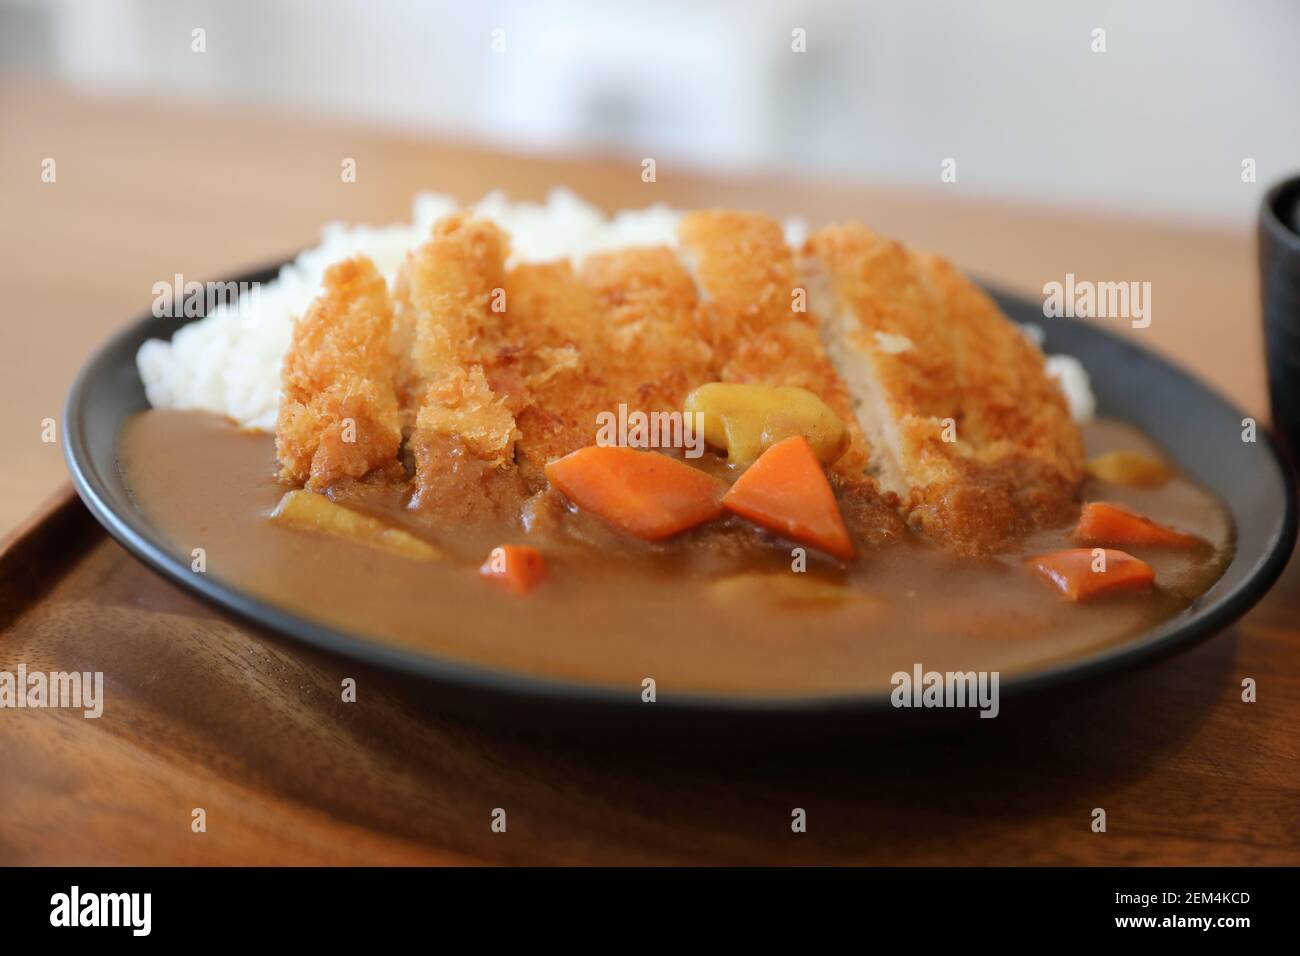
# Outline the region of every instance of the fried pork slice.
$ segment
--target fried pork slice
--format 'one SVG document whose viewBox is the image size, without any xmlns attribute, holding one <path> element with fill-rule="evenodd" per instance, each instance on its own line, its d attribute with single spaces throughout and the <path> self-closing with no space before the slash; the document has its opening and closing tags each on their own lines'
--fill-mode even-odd
<svg viewBox="0 0 1300 956">
<path fill-rule="evenodd" d="M 680 411 L 689 392 L 712 379 L 713 354 L 698 312 L 699 303 L 694 281 L 671 250 L 661 246 L 634 248 L 592 255 L 581 264 L 580 277 L 605 307 L 605 341 L 607 350 L 602 375 L 614 397 L 632 409 L 650 412 Z"/>
<path fill-rule="evenodd" d="M 374 471 L 401 471 L 396 458 L 401 440 L 401 415 L 393 384 L 394 367 L 390 350 L 393 310 L 385 281 L 369 258 L 359 256 L 331 266 L 325 273 L 322 293 L 297 322 L 281 370 L 282 398 L 276 428 L 276 444 L 282 480 L 318 491 L 344 478 L 360 478 Z"/>
<path fill-rule="evenodd" d="M 618 417 L 620 404 L 629 412 L 680 411 L 687 392 L 710 379 L 710 349 L 697 333 L 695 289 L 689 277 L 667 248 L 644 248 L 592 255 L 577 272 L 567 261 L 518 265 L 507 276 L 507 307 L 489 377 L 514 409 L 520 432 L 516 458 L 531 489 L 545 486 L 545 464 L 596 441 L 603 413 Z"/>
<path fill-rule="evenodd" d="M 396 320 L 393 351 L 403 361 L 401 398 L 418 406 L 424 402 L 424 391 L 451 370 L 481 364 L 481 338 L 500 315 L 500 295 L 505 283 L 505 261 L 509 251 L 507 236 L 493 223 L 461 211 L 436 222 L 430 239 L 408 254 L 395 279 Z"/>
<path fill-rule="evenodd" d="M 691 272 L 705 295 L 705 314 L 715 345 L 725 351 L 747 336 L 785 325 L 798 315 L 794 307 L 798 287 L 793 260 L 779 223 L 760 213 L 724 210 L 704 210 L 685 214 L 679 226 L 679 238 Z"/>
<path fill-rule="evenodd" d="M 823 339 L 854 400 L 859 420 L 873 447 L 872 467 L 886 490 L 897 493 L 913 526 L 955 552 L 978 554 L 1003 549 L 1037 525 L 1061 519 L 1073 503 L 1082 474 L 1082 444 L 1059 390 L 1045 373 L 1043 357 L 995 306 L 947 263 L 914 255 L 897 242 L 880 238 L 858 224 L 821 229 L 806 243 L 803 265 L 813 307 L 822 324 Z"/>
<path fill-rule="evenodd" d="M 486 516 L 507 510 L 515 495 L 514 445 L 519 433 L 511 409 L 489 382 L 484 367 L 486 344 L 502 317 L 507 238 L 491 223 L 460 212 L 437 222 L 430 240 L 407 255 L 396 280 L 397 330 L 394 352 L 401 364 L 400 391 L 410 432 L 409 445 L 415 465 L 416 492 L 412 502 L 421 507 L 455 499 L 454 512 L 457 517 Z"/>
<path fill-rule="evenodd" d="M 598 370 L 603 346 L 603 309 L 592 292 L 579 281 L 567 261 L 518 265 L 506 277 L 506 309 L 499 327 L 495 354 L 489 369 L 490 379 L 513 412 L 519 429 L 515 458 L 528 490 L 537 491 L 547 485 L 543 470 L 547 462 L 593 442 L 597 428 L 596 417 L 610 402 Z"/>
<path fill-rule="evenodd" d="M 982 461 L 1010 471 L 1017 477 L 1012 495 L 1019 509 L 1036 524 L 1048 525 L 1074 517 L 1077 492 L 1085 474 L 1084 444 L 1060 386 L 1046 372 L 1044 356 L 1023 332 L 1005 316 L 991 298 L 943 258 L 921 255 L 917 257 L 945 306 L 946 321 L 953 332 L 957 370 L 961 386 L 963 419 L 958 429 L 970 435 Z"/>
<path fill-rule="evenodd" d="M 858 536 L 870 544 L 901 538 L 903 527 L 892 500 L 881 495 L 871 471 L 871 446 L 856 417 L 851 393 L 836 370 L 822 342 L 816 320 L 808 309 L 808 294 L 778 222 L 757 213 L 712 210 L 687 214 L 679 227 L 680 240 L 706 300 L 702 310 L 714 351 L 716 376 L 720 381 L 802 387 L 819 396 L 845 423 L 850 438 L 846 452 L 831 467 L 833 484 L 854 502 L 846 517 Z"/>
</svg>

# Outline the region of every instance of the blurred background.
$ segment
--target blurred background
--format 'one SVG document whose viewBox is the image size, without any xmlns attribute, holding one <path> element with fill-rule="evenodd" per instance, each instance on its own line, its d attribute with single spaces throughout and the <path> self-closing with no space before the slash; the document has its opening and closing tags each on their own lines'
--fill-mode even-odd
<svg viewBox="0 0 1300 956">
<path fill-rule="evenodd" d="M 830 0 L 478 0 L 0 0 L 0 445 L 6 452 L 0 531 L 13 526 L 66 479 L 59 442 L 44 440 L 77 369 L 108 335 L 148 307 L 156 281 L 225 278 L 315 244 L 325 221 L 393 222 L 408 218 L 412 194 L 435 189 L 471 202 L 495 187 L 532 200 L 563 184 L 607 209 L 664 201 L 680 207 L 740 206 L 818 222 L 852 217 L 924 249 L 941 252 L 980 278 L 1036 298 L 1071 271 L 1084 280 L 1152 282 L 1155 318 L 1141 343 L 1191 368 L 1256 416 L 1267 417 L 1253 243 L 1254 212 L 1269 183 L 1300 169 L 1300 3 L 1290 0 L 1061 0 L 910 0 L 885 3 Z M 640 178 L 645 156 L 657 161 L 656 183 Z M 357 163 L 354 183 L 339 174 L 348 159 Z"/>
<path fill-rule="evenodd" d="M 614 148 L 711 169 L 794 169 L 909 184 L 936 184 L 943 159 L 958 159 L 958 180 L 989 194 L 1220 222 L 1249 220 L 1257 197 L 1239 181 L 1243 159 L 1253 159 L 1262 182 L 1300 161 L 1300 125 L 1294 104 L 1300 87 L 1300 7 L 1294 0 L 1045 3 L 1034 0 L 917 0 L 886 2 L 758 0 L 481 0 L 0 0 L 0 58 L 5 66 L 95 91 L 231 101 L 304 114 L 541 149 Z M 195 57 L 190 40 L 193 28 L 205 30 L 206 51 Z M 1096 51 L 1096 29 L 1104 30 L 1105 53 Z"/>
</svg>

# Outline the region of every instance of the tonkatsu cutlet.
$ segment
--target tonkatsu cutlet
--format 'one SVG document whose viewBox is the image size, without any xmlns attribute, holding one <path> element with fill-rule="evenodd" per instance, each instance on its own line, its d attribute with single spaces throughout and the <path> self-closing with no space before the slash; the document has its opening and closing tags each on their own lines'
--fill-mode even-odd
<svg viewBox="0 0 1300 956">
<path fill-rule="evenodd" d="M 519 430 L 515 458 L 531 491 L 545 485 L 543 470 L 547 462 L 591 443 L 596 430 L 596 416 L 610 401 L 599 373 L 605 348 L 603 303 L 576 277 L 568 261 L 520 265 L 511 270 L 505 280 L 505 307 L 492 334 L 492 353 L 487 374 L 514 413 Z"/>
<path fill-rule="evenodd" d="M 884 488 L 899 494 L 910 522 L 925 534 L 959 553 L 983 553 L 1003 548 L 1037 524 L 1059 519 L 1068 512 L 1082 477 L 1082 445 L 1058 387 L 1047 377 L 1042 356 L 990 301 L 942 260 L 922 258 L 855 223 L 821 229 L 807 242 L 803 264 L 824 337 L 855 400 L 857 416 L 872 443 L 873 466 Z"/>
<path fill-rule="evenodd" d="M 851 396 L 821 342 L 815 318 L 808 311 L 806 290 L 796 273 L 794 257 L 776 220 L 757 213 L 712 210 L 686 214 L 680 228 L 680 237 L 706 299 L 703 309 L 716 357 L 716 377 L 725 382 L 801 387 L 818 396 L 844 421 L 850 440 L 846 451 L 830 466 L 834 480 L 853 502 L 846 516 L 855 532 L 870 544 L 900 538 L 904 529 L 894 500 L 882 497 L 870 470 L 871 448 L 855 416 Z"/>
<path fill-rule="evenodd" d="M 369 258 L 360 256 L 332 265 L 325 273 L 323 292 L 296 324 L 281 372 L 282 398 L 275 432 L 282 480 L 318 491 L 344 479 L 395 468 L 402 435 L 400 409 L 394 387 L 394 370 L 390 345 L 394 313 L 385 281 Z"/>
<path fill-rule="evenodd" d="M 496 352 L 488 376 L 514 409 L 520 433 L 516 458 L 531 489 L 543 487 L 545 464 L 595 442 L 601 412 L 616 413 L 621 404 L 634 411 L 679 411 L 689 390 L 710 380 L 711 351 L 696 331 L 696 292 L 689 276 L 666 247 L 649 247 L 590 255 L 576 273 L 567 261 L 515 266 L 506 278 L 506 310 L 494 334 Z"/>
<path fill-rule="evenodd" d="M 1002 550 L 1029 531 L 1064 519 L 1074 504 L 1083 475 L 1082 444 L 1059 387 L 1047 376 L 1042 355 L 992 301 L 944 260 L 912 252 L 855 224 L 828 227 L 813 235 L 796 257 L 777 222 L 758 213 L 711 210 L 684 215 L 679 226 L 680 251 L 653 245 L 590 255 L 576 267 L 565 260 L 507 266 L 510 240 L 493 222 L 461 212 L 438 221 L 429 240 L 411 252 L 397 273 L 391 298 L 375 265 L 360 257 L 331 268 L 322 294 L 299 323 L 283 367 L 284 396 L 277 433 L 283 478 L 316 490 L 371 474 L 403 481 L 403 461 L 414 471 L 410 502 L 450 521 L 519 521 L 524 500 L 550 491 L 545 466 L 596 441 L 602 412 L 681 412 L 692 390 L 709 383 L 801 388 L 818 397 L 826 419 L 842 421 L 847 438 L 824 458 L 843 519 L 862 542 L 872 546 L 903 539 L 908 525 L 953 552 L 976 554 Z"/>
<path fill-rule="evenodd" d="M 801 387 L 815 393 L 845 420 L 850 436 L 849 448 L 833 467 L 845 480 L 874 484 L 865 472 L 870 453 L 865 438 L 854 419 L 850 396 L 821 344 L 815 320 L 806 309 L 806 293 L 795 272 L 794 259 L 778 222 L 760 214 L 725 211 L 708 211 L 686 214 L 679 229 L 683 246 L 692 263 L 706 301 L 702 307 L 714 346 L 718 381 Z"/>
<path fill-rule="evenodd" d="M 946 321 L 953 334 L 957 369 L 962 391 L 962 417 L 958 432 L 966 432 L 986 466 L 1003 468 L 1013 482 L 1012 496 L 1020 512 L 1034 524 L 1049 524 L 1067 519 L 1073 511 L 1077 490 L 1084 476 L 1084 446 L 1061 389 L 1046 373 L 1044 356 L 1022 331 L 1008 320 L 990 297 L 943 258 L 915 253 L 945 306 Z"/>
<path fill-rule="evenodd" d="M 500 314 L 493 311 L 493 301 L 503 290 L 508 240 L 493 223 L 461 213 L 437 222 L 430 240 L 411 252 L 397 274 L 395 285 L 398 336 L 394 359 L 399 367 L 407 422 L 412 428 L 408 444 L 415 466 L 415 505 L 434 505 L 450 516 L 462 520 L 505 516 L 514 509 L 522 492 L 514 466 L 514 444 L 520 433 L 507 402 L 493 390 L 484 371 L 483 345 Z"/>
<path fill-rule="evenodd" d="M 482 339 L 498 318 L 492 311 L 493 291 L 503 289 L 508 240 L 493 223 L 458 213 L 437 223 L 432 238 L 408 255 L 396 278 L 398 356 L 404 367 L 402 392 L 408 412 L 414 412 L 415 433 L 459 437 L 475 457 L 499 465 L 510 462 L 517 433 L 511 412 L 489 386 L 483 370 Z"/>
<path fill-rule="evenodd" d="M 581 277 L 606 307 L 606 333 L 609 352 L 604 375 L 615 395 L 630 408 L 647 412 L 680 411 L 689 392 L 712 378 L 713 352 L 705 336 L 707 330 L 702 318 L 695 284 L 672 250 L 657 245 L 588 255 L 580 269 Z"/>
</svg>

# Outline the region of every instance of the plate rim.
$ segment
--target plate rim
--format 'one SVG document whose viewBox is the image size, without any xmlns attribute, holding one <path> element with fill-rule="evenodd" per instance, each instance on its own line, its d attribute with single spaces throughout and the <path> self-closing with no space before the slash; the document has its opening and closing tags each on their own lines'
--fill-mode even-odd
<svg viewBox="0 0 1300 956">
<path fill-rule="evenodd" d="M 121 515 L 113 504 L 86 441 L 84 414 L 85 395 L 96 377 L 111 369 L 113 355 L 130 347 L 130 368 L 135 371 L 135 351 L 146 338 L 160 337 L 148 329 L 157 322 L 173 323 L 170 334 L 200 317 L 159 317 L 144 312 L 103 341 L 82 364 L 70 388 L 62 416 L 64 458 L 78 496 L 102 527 L 135 558 L 184 590 L 246 622 L 323 651 L 391 672 L 463 691 L 482 691 L 551 704 L 599 705 L 626 708 L 642 706 L 640 685 L 623 689 L 501 669 L 389 645 L 365 634 L 343 631 L 288 611 L 190 569 L 188 564 L 171 553 L 137 508 Z M 1265 449 L 1264 463 L 1279 475 L 1283 490 L 1282 512 L 1264 549 L 1236 587 L 1207 607 L 1192 607 L 1134 638 L 1067 660 L 999 680 L 999 697 L 1015 697 L 1133 667 L 1189 648 L 1228 627 L 1258 602 L 1273 586 L 1288 562 L 1297 534 L 1296 482 L 1269 432 L 1260 428 L 1257 443 Z M 894 711 L 889 693 L 759 696 L 656 688 L 656 705 L 665 710 L 692 712 L 726 712 L 750 715 L 880 713 Z M 1152 361 L 1243 418 L 1240 408 L 1184 367 L 1086 320 L 1069 320 L 1148 363 Z M 238 283 L 271 281 L 292 258 L 217 281 Z M 1024 296 L 981 282 L 1004 310 L 1008 303 L 1031 304 Z M 1241 556 L 1237 550 L 1219 580 L 1226 576 Z M 116 451 L 111 464 L 117 470 Z"/>
</svg>

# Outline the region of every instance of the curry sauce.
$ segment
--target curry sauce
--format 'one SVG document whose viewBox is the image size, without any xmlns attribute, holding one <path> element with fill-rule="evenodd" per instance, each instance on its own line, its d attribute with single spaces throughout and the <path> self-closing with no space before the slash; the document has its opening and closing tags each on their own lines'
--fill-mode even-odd
<svg viewBox="0 0 1300 956">
<path fill-rule="evenodd" d="M 777 696 L 889 692 L 891 675 L 898 670 L 997 670 L 1006 678 L 1119 643 L 1183 611 L 1219 577 L 1231 556 L 1232 527 L 1224 508 L 1206 491 L 1177 473 L 1159 488 L 1121 487 L 1089 478 L 1082 499 L 1113 501 L 1205 541 L 1198 551 L 1131 550 L 1156 570 L 1156 589 L 1088 604 L 1071 603 L 1025 568 L 1026 557 L 1073 546 L 1069 525 L 1036 532 L 1013 551 L 982 558 L 962 557 L 908 535 L 889 543 L 859 542 L 857 560 L 844 565 L 806 549 L 806 571 L 795 573 L 796 546 L 732 516 L 654 544 L 633 539 L 551 497 L 533 502 L 517 524 L 447 522 L 436 507 L 410 508 L 404 484 L 380 481 L 344 483 L 330 492 L 341 504 L 403 528 L 436 546 L 445 559 L 422 562 L 334 537 L 280 527 L 267 519 L 289 487 L 279 481 L 273 436 L 243 430 L 207 412 L 151 410 L 131 418 L 119 438 L 119 466 L 137 507 L 188 564 L 193 548 L 204 548 L 207 574 L 257 598 L 315 621 L 396 647 L 502 670 L 611 687 L 638 689 L 644 677 L 679 692 Z M 545 583 L 527 595 L 513 594 L 477 572 L 492 547 L 524 542 L 544 553 L 550 572 Z M 1126 449 L 1161 457 L 1153 442 L 1126 425 L 1098 420 L 1082 428 L 1090 454 Z M 723 461 L 704 465 L 724 473 Z"/>
</svg>

